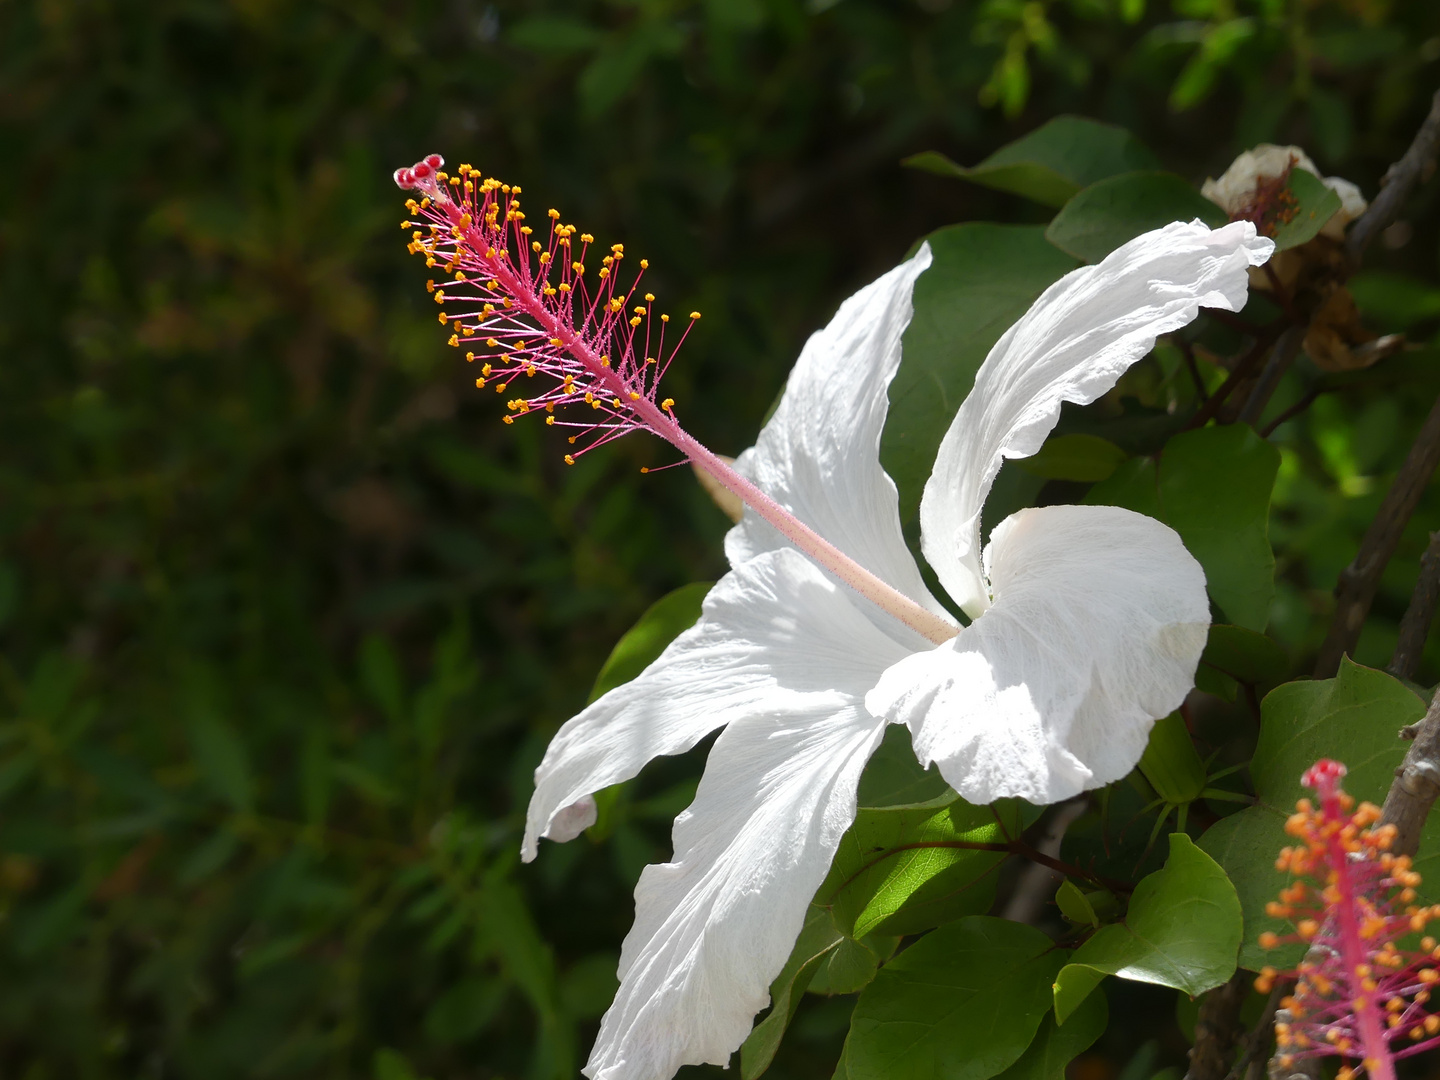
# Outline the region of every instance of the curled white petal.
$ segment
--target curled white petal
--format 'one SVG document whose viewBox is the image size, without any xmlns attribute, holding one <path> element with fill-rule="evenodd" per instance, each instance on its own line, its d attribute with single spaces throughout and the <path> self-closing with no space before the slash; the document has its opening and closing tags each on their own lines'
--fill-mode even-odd
<svg viewBox="0 0 1440 1080">
<path fill-rule="evenodd" d="M 972 618 L 982 614 L 989 602 L 980 564 L 980 517 L 984 500 L 1004 458 L 1026 457 L 1038 451 L 1057 420 L 1062 402 L 1088 404 L 1111 388 L 1122 373 L 1151 349 L 1158 335 L 1186 326 L 1203 306 L 1238 311 L 1247 300 L 1247 267 L 1263 263 L 1275 248 L 1272 241 L 1257 236 L 1253 225 L 1242 220 L 1213 231 L 1199 222 L 1176 223 L 1134 238 L 1096 265 L 1077 269 L 1048 288 L 1025 315 L 1000 338 L 977 373 L 975 383 L 942 442 L 921 502 L 922 550 L 946 589 Z"/>
<path fill-rule="evenodd" d="M 635 776 L 654 757 L 685 752 L 717 727 L 747 716 L 782 716 L 793 710 L 812 710 L 817 694 L 836 708 L 863 695 L 883 668 L 905 652 L 861 613 L 848 590 L 832 581 L 799 552 L 786 548 L 763 554 L 726 575 L 706 597 L 700 622 L 679 636 L 641 676 L 609 692 L 560 728 L 537 769 L 521 853 L 526 862 L 534 858 L 541 835 L 560 840 L 577 835 L 573 805 L 603 788 Z"/>
<path fill-rule="evenodd" d="M 945 611 L 930 595 L 901 534 L 896 487 L 879 463 L 879 445 L 888 407 L 887 389 L 900 364 L 902 336 L 911 319 L 914 282 L 931 263 L 929 244 L 922 244 L 917 254 L 845 301 L 827 327 L 811 336 L 790 375 L 781 402 L 753 446 L 737 459 L 737 468 L 793 514 L 886 583 L 939 615 Z M 787 543 L 776 530 L 747 508 L 741 522 L 726 535 L 726 552 L 733 566 Z"/>
<path fill-rule="evenodd" d="M 636 889 L 637 918 L 622 950 L 620 991 L 605 1017 L 585 1073 L 595 1080 L 668 1080 L 682 1064 L 726 1064 L 750 1031 L 755 1014 L 769 1003 L 768 989 L 791 952 L 811 898 L 826 875 L 840 839 L 853 820 L 859 776 L 885 728 L 856 701 L 835 711 L 824 709 L 773 718 L 757 716 L 731 724 L 715 743 L 693 805 L 675 821 L 675 861 L 645 868 Z"/>
<path fill-rule="evenodd" d="M 1191 688 L 1210 620 L 1203 571 L 1172 530 L 1152 518 L 1114 507 L 1056 506 L 1021 511 L 999 524 L 985 555 L 994 604 L 950 643 L 906 658 L 887 671 L 865 700 L 870 711 L 908 725 L 921 763 L 937 762 L 942 775 L 966 799 L 979 805 L 1010 795 L 1039 804 L 1055 802 L 1120 779 L 1139 761 L 1154 720 L 1176 709 Z"/>
</svg>

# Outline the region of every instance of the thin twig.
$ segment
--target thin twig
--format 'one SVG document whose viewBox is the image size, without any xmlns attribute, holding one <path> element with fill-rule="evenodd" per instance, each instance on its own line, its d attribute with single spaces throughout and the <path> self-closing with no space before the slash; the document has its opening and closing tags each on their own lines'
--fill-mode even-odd
<svg viewBox="0 0 1440 1080">
<path fill-rule="evenodd" d="M 1279 426 L 1303 412 L 1307 409 L 1328 389 L 1317 385 L 1305 393 L 1300 400 L 1284 410 L 1259 432 L 1262 438 L 1268 438 Z"/>
<path fill-rule="evenodd" d="M 1397 644 L 1387 671 L 1398 678 L 1413 680 L 1418 671 L 1424 647 L 1440 596 L 1440 532 L 1433 532 L 1421 560 L 1419 575 L 1411 600 L 1401 621 Z"/>
<path fill-rule="evenodd" d="M 1414 188 L 1433 174 L 1440 149 L 1440 90 L 1433 97 L 1429 114 L 1418 130 L 1405 154 L 1388 169 L 1381 181 L 1380 190 L 1365 213 L 1351 225 L 1346 237 L 1346 252 L 1352 264 L 1358 264 L 1366 249 L 1376 236 L 1395 220 Z"/>
<path fill-rule="evenodd" d="M 1238 1061 L 1226 1076 L 1224 1080 L 1249 1080 L 1248 1075 L 1254 1067 L 1258 1074 L 1260 1064 L 1267 1057 L 1273 1038 L 1273 1026 L 1279 1002 L 1289 989 L 1289 980 L 1277 980 L 1257 1022 L 1243 1042 L 1244 1048 Z"/>
<path fill-rule="evenodd" d="M 1256 340 L 1249 351 L 1241 358 L 1221 385 L 1201 406 L 1185 426 L 1187 430 L 1201 427 L 1214 417 L 1234 389 L 1252 374 L 1277 336 L 1279 331 L 1267 328 Z"/>
<path fill-rule="evenodd" d="M 1308 320 L 1290 326 L 1282 333 L 1262 371 L 1239 413 L 1237 421 L 1258 427 L 1265 408 L 1283 376 L 1290 368 L 1297 356 L 1308 330 Z"/>
<path fill-rule="evenodd" d="M 1354 648 L 1378 588 L 1380 577 L 1393 554 L 1403 532 L 1440 460 L 1440 399 L 1436 400 L 1373 522 L 1367 530 L 1354 560 L 1341 574 L 1335 590 L 1336 604 L 1329 631 L 1316 659 L 1315 678 L 1330 678 L 1338 670 L 1340 659 Z"/>
</svg>

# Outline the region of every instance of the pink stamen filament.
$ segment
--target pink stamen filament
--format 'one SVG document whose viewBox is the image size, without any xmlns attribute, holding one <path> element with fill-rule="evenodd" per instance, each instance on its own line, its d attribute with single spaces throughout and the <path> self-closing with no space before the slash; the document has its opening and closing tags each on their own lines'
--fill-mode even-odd
<svg viewBox="0 0 1440 1080">
<path fill-rule="evenodd" d="M 568 245 L 557 244 L 553 230 L 540 276 L 533 282 L 524 281 L 500 246 L 482 232 L 479 218 L 467 221 L 465 212 L 445 191 L 443 179 L 432 178 L 439 164 L 431 164 L 429 174 L 421 172 L 421 165 L 397 172 L 397 183 L 425 191 L 464 247 L 470 262 L 479 264 L 500 295 L 509 298 L 516 311 L 534 322 L 544 341 L 551 342 L 576 362 L 599 393 L 599 409 L 618 421 L 576 426 L 596 435 L 585 451 L 641 426 L 671 443 L 687 461 L 710 474 L 805 554 L 867 600 L 937 645 L 955 638 L 960 628 L 920 605 L 847 556 L 684 430 L 672 410 L 654 402 L 656 384 L 675 356 L 679 341 L 665 357 L 663 324 L 653 364 L 648 362 L 650 339 L 647 296 L 645 350 L 639 362 L 622 363 L 618 356 L 608 363 L 574 326 L 543 300 L 541 295 L 558 252 L 568 252 Z M 598 290 L 593 299 L 581 298 L 585 326 L 602 310 L 607 325 L 614 314 Z M 564 394 L 555 392 L 523 403 L 521 412 L 567 403 Z M 495 339 L 528 337 L 525 329 L 482 325 L 473 332 L 485 331 Z M 628 317 L 635 288 L 633 282 L 618 313 Z M 516 247 L 524 251 L 519 225 L 522 215 L 514 224 Z M 575 283 L 580 277 L 570 277 L 562 261 L 562 282 Z M 511 224 L 510 209 L 505 207 L 497 221 Z M 627 353 L 635 338 L 633 325 L 625 339 Z M 457 325 L 475 314 L 455 316 Z M 613 296 L 613 275 L 608 283 Z M 586 247 L 577 261 L 583 263 Z"/>
</svg>

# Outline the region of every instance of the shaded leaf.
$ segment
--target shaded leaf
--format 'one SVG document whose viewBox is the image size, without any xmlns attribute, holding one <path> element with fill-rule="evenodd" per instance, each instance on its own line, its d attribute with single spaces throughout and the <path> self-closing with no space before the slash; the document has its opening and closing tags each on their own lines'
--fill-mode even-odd
<svg viewBox="0 0 1440 1080">
<path fill-rule="evenodd" d="M 1290 172 L 1288 191 L 1294 199 L 1293 207 L 1287 207 L 1283 220 L 1275 225 L 1272 235 L 1278 250 L 1294 247 L 1313 239 L 1341 207 L 1340 198 L 1316 176 L 1304 169 L 1296 168 Z"/>
<path fill-rule="evenodd" d="M 996 341 L 1026 311 L 1043 290 L 1078 264 L 1045 241 L 1041 227 L 969 223 L 941 229 L 927 237 L 935 257 L 931 267 L 918 279 L 914 293 L 914 315 L 903 339 L 903 360 L 889 391 L 890 408 L 881 443 L 881 462 L 898 487 L 902 521 L 913 519 L 940 443 L 962 401 L 973 386 L 975 373 Z"/>
<path fill-rule="evenodd" d="M 1098 482 L 1110 476 L 1127 457 L 1126 452 L 1109 440 L 1091 434 L 1070 434 L 1051 437 L 1044 443 L 1039 452 L 1028 458 L 1016 459 L 1016 466 L 1029 473 L 1049 479 L 1058 479 L 1085 482 Z"/>
<path fill-rule="evenodd" d="M 1189 183 L 1175 174 L 1155 171 L 1129 173 L 1104 179 L 1082 190 L 1066 203 L 1047 228 L 1046 238 L 1063 251 L 1086 262 L 1098 262 L 1115 249 L 1136 236 L 1176 221 L 1189 221 L 1198 218 L 1212 226 L 1224 225 L 1228 219 L 1224 211 L 1202 195 Z"/>
<path fill-rule="evenodd" d="M 1066 955 L 1039 931 L 1026 925 L 987 916 L 972 916 L 927 935 L 887 965 L 859 997 L 842 1059 L 844 1074 L 852 1080 L 986 1080 L 1016 1063 L 1030 1044 L 1049 1006 L 1052 982 Z"/>
<path fill-rule="evenodd" d="M 1109 1019 L 1107 998 L 1102 994 L 1089 995 L 1062 1026 L 1048 1012 L 1043 1019 L 1032 1043 L 1019 1060 L 998 1075 L 997 1080 L 1065 1080 L 1067 1066 L 1072 1060 L 1091 1046 L 1105 1030 Z"/>
<path fill-rule="evenodd" d="M 1242 931 L 1241 907 L 1235 891 L 1221 867 L 1181 832 L 1170 837 L 1170 855 L 1164 867 L 1143 879 L 1136 888 L 1123 923 L 1103 927 L 1076 950 L 1054 983 L 1055 1016 L 1063 1024 L 1106 974 L 1179 989 L 1193 996 L 1224 982 L 1233 974 Z"/>
<path fill-rule="evenodd" d="M 1157 167 L 1159 161 L 1128 130 L 1082 117 L 1062 116 L 1052 119 L 1034 131 L 996 151 L 976 166 L 965 167 L 932 150 L 905 159 L 905 165 L 938 175 L 961 178 L 998 190 L 1018 194 L 1047 206 L 1060 207 L 1078 191 L 1100 179 L 1120 173 Z"/>
<path fill-rule="evenodd" d="M 1210 598 L 1233 623 L 1259 632 L 1267 625 L 1274 586 L 1274 558 L 1268 538 L 1269 505 L 1280 458 L 1277 450 L 1244 425 L 1229 425 L 1184 432 L 1168 440 L 1157 463 L 1147 459 L 1132 460 L 1090 491 L 1087 503 L 1123 506 L 1158 518 L 1173 527 L 1204 569 Z"/>
<path fill-rule="evenodd" d="M 1263 700 L 1260 733 L 1250 771 L 1258 803 L 1213 825 L 1200 840 L 1201 846 L 1220 863 L 1236 886 L 1246 925 L 1240 954 L 1242 966 L 1255 969 L 1267 962 L 1283 966 L 1297 961 L 1302 950 L 1298 945 L 1266 954 L 1256 942 L 1264 930 L 1285 930 L 1281 923 L 1264 915 L 1264 907 L 1289 880 L 1274 869 L 1279 849 L 1290 842 L 1283 827 L 1297 800 L 1307 793 L 1300 784 L 1301 773 L 1321 757 L 1333 757 L 1347 765 L 1346 790 L 1357 799 L 1381 803 L 1408 744 L 1396 736 L 1400 728 L 1422 718 L 1425 704 L 1401 682 L 1382 672 L 1359 666 L 1345 658 L 1335 679 L 1298 681 L 1279 686 Z M 1440 822 L 1432 814 L 1424 831 L 1416 864 L 1429 884 L 1440 869 Z"/>
</svg>

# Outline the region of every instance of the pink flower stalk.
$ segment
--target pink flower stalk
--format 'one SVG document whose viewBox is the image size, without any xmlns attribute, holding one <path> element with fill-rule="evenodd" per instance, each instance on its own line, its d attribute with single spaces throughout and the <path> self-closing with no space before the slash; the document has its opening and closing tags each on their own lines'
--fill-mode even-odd
<svg viewBox="0 0 1440 1080">
<path fill-rule="evenodd" d="M 1307 957 L 1292 974 L 1265 967 L 1256 982 L 1257 989 L 1268 993 L 1278 977 L 1295 976 L 1295 990 L 1279 1003 L 1289 1016 L 1275 1026 L 1282 1067 L 1299 1059 L 1332 1054 L 1355 1061 L 1375 1080 L 1395 1080 L 1394 1062 L 1440 1044 L 1440 1018 L 1428 1009 L 1437 974 L 1440 949 L 1432 936 L 1421 937 L 1418 949 L 1397 946 L 1397 941 L 1423 931 L 1428 922 L 1440 916 L 1440 907 L 1419 907 L 1414 902 L 1420 878 L 1408 856 L 1391 855 L 1395 826 L 1375 826 L 1381 811 L 1370 802 L 1358 806 L 1339 786 L 1346 767 L 1324 758 L 1305 772 L 1302 783 L 1318 792 L 1319 807 L 1301 798 L 1285 829 L 1303 843 L 1281 851 L 1276 867 L 1297 877 L 1266 910 L 1269 915 L 1293 921 L 1294 935 L 1261 934 L 1260 945 L 1268 949 L 1288 941 L 1308 944 Z M 1348 1063 L 1339 1070 L 1338 1080 L 1351 1080 L 1357 1070 Z"/>
<path fill-rule="evenodd" d="M 938 645 L 954 637 L 959 628 L 920 605 L 853 561 L 682 429 L 671 398 L 659 399 L 658 384 L 699 314 L 693 311 L 679 336 L 672 334 L 669 315 L 654 316 L 654 294 L 639 292 L 647 260 L 627 287 L 617 283 L 624 245 L 614 244 L 594 267 L 594 237 L 560 221 L 559 211 L 550 209 L 547 235 L 537 239 L 520 204 L 521 187 L 502 183 L 462 163 L 454 176 L 442 172 L 443 158 L 436 154 L 393 174 L 400 188 L 419 192 L 406 206 L 419 221 L 402 221 L 402 228 L 414 229 L 409 249 L 452 279 L 428 284 L 440 306 L 439 322 L 452 329 L 450 345 L 466 349 L 467 360 L 482 364 L 475 385 L 510 394 L 505 422 L 533 413 L 545 415 L 547 424 L 571 429 L 567 465 L 584 453 L 636 429 L 651 432 L 672 444 L 686 461 L 709 473 L 809 556 L 869 600 Z"/>
</svg>

